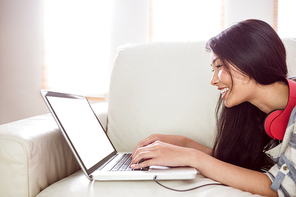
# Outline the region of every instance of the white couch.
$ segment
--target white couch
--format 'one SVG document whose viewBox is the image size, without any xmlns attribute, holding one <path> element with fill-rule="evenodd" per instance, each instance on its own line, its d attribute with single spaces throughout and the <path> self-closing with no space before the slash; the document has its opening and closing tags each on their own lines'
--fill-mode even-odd
<svg viewBox="0 0 296 197">
<path fill-rule="evenodd" d="M 175 134 L 184 135 L 194 139 L 205 146 L 212 147 L 215 135 L 214 130 L 215 121 L 214 111 L 219 92 L 210 85 L 211 71 L 209 56 L 204 50 L 205 42 L 182 42 L 172 43 L 128 44 L 119 48 L 112 72 L 108 103 L 101 103 L 93 105 L 95 111 L 102 123 L 107 129 L 107 133 L 119 151 L 132 151 L 138 141 L 154 133 Z M 51 115 L 47 114 L 6 124 L 0 126 L 0 196 L 8 197 L 23 196 L 53 197 L 70 196 L 140 196 L 228 196 L 257 196 L 230 187 L 222 186 L 210 186 L 187 192 L 175 192 L 162 188 L 153 181 L 119 181 L 105 182 L 89 181 L 80 170 L 76 161 Z M 215 182 L 198 173 L 196 179 L 187 181 L 160 181 L 165 185 L 178 189 L 185 189 L 195 187 L 207 183 Z M 287 50 L 290 75 L 296 75 L 296 40 L 284 39 Z"/>
</svg>

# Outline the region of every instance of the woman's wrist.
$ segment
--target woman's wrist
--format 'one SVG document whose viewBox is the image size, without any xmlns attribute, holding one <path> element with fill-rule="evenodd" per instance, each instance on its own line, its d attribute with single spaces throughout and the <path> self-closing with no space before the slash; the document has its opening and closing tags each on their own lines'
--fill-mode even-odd
<svg viewBox="0 0 296 197">
<path fill-rule="evenodd" d="M 188 164 L 186 165 L 196 168 L 199 172 L 206 164 L 206 157 L 210 157 L 209 155 L 201 151 L 196 149 L 190 148 L 188 152 L 189 157 Z"/>
</svg>

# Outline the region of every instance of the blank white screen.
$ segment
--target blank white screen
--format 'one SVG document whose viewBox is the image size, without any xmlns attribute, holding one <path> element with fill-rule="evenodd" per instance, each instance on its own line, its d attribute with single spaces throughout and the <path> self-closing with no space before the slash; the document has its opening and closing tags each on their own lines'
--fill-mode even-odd
<svg viewBox="0 0 296 197">
<path fill-rule="evenodd" d="M 71 141 L 84 164 L 87 169 L 89 169 L 101 160 L 114 151 L 114 149 L 110 142 L 96 117 L 90 107 L 86 99 L 85 100 L 79 99 L 66 98 L 47 96 L 48 99 L 63 127 Z"/>
</svg>

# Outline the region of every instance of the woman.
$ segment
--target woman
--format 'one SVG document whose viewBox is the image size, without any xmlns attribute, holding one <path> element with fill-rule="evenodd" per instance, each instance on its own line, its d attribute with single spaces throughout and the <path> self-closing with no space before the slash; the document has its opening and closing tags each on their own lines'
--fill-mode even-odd
<svg viewBox="0 0 296 197">
<path fill-rule="evenodd" d="M 208 41 L 206 48 L 211 54 L 211 64 L 213 71 L 211 82 L 221 93 L 217 106 L 217 136 L 213 149 L 207 148 L 188 138 L 182 136 L 164 135 L 155 134 L 139 142 L 132 155 L 131 167 L 135 169 L 153 165 L 180 166 L 192 166 L 204 175 L 226 185 L 256 194 L 268 196 L 275 196 L 279 194 L 271 188 L 272 183 L 271 178 L 262 172 L 262 168 L 270 168 L 273 164 L 265 152 L 279 143 L 267 135 L 264 129 L 264 121 L 267 115 L 274 110 L 285 109 L 289 98 L 289 87 L 286 79 L 287 75 L 286 56 L 285 47 L 276 33 L 267 23 L 257 20 L 247 20 L 236 24 L 225 30 Z M 143 159 L 146 159 L 141 164 L 136 164 Z"/>
</svg>

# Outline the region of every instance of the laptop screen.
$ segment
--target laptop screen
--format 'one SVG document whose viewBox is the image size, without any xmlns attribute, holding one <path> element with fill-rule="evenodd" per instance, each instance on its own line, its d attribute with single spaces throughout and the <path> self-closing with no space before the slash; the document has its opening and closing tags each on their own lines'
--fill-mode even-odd
<svg viewBox="0 0 296 197">
<path fill-rule="evenodd" d="M 59 97 L 47 95 L 46 97 L 53 110 L 57 117 L 58 121 L 59 121 L 75 149 L 82 161 L 87 170 L 88 170 L 100 161 L 110 154 L 115 151 L 106 134 L 91 108 L 86 98 L 82 97 L 77 98 L 73 97 Z"/>
</svg>

